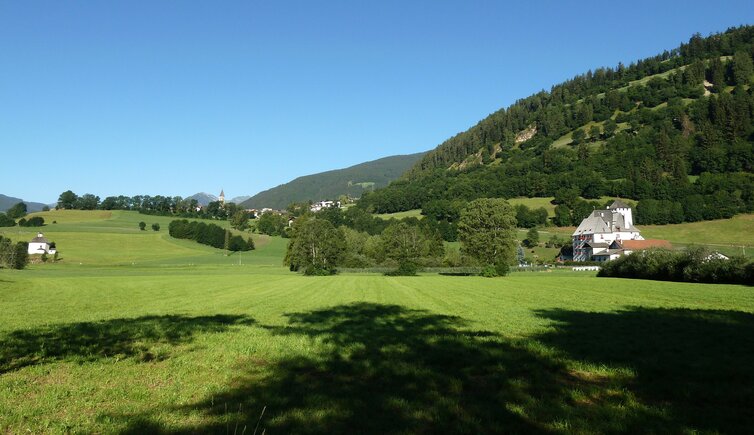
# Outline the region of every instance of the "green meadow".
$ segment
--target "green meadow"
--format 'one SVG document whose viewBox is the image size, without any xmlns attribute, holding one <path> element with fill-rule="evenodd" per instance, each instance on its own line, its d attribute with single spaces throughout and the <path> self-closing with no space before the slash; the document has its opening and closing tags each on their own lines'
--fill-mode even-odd
<svg viewBox="0 0 754 435">
<path fill-rule="evenodd" d="M 61 262 L 31 265 L 22 271 L 0 270 L 0 433 L 440 433 L 745 433 L 754 428 L 754 290 L 750 287 L 597 278 L 592 274 L 560 270 L 540 273 L 520 272 L 494 279 L 426 274 L 416 277 L 389 277 L 373 274 L 346 274 L 328 277 L 303 277 L 281 266 L 287 240 L 254 235 L 258 250 L 227 256 L 223 251 L 167 236 L 168 218 L 140 215 L 133 212 L 60 212 L 40 213 L 48 224 L 41 230 L 59 246 Z M 2 235 L 19 240 L 31 239 L 36 228 L 3 228 Z M 162 225 L 159 233 L 148 229 L 153 222 Z M 137 229 L 141 220 L 147 223 L 147 232 Z"/>
</svg>

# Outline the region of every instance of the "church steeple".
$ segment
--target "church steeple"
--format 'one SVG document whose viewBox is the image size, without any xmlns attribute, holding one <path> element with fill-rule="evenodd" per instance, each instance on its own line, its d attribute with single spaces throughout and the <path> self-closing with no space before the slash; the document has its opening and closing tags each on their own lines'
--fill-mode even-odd
<svg viewBox="0 0 754 435">
<path fill-rule="evenodd" d="M 225 203 L 225 198 L 224 191 L 222 188 L 220 194 L 218 198 L 221 204 L 224 205 Z"/>
</svg>

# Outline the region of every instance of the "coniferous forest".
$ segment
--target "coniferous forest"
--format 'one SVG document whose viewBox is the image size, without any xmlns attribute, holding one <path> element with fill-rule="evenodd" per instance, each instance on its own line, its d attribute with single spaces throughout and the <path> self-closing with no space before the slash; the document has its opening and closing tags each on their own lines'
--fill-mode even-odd
<svg viewBox="0 0 754 435">
<path fill-rule="evenodd" d="M 637 200 L 637 223 L 662 224 L 725 218 L 754 209 L 754 26 L 743 26 L 706 37 L 696 34 L 678 48 L 629 64 L 587 72 L 493 113 L 468 130 L 449 139 L 424 156 L 402 179 L 363 197 L 358 207 L 371 212 L 386 213 L 429 207 L 483 197 L 554 197 L 559 209 L 553 223 L 564 226 L 578 223 L 593 208 L 585 200 L 608 196 Z"/>
</svg>

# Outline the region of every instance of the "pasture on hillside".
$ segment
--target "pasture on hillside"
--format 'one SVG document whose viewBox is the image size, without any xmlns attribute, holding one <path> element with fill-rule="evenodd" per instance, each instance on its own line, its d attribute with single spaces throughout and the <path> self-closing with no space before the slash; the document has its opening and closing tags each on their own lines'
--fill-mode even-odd
<svg viewBox="0 0 754 435">
<path fill-rule="evenodd" d="M 392 277 L 370 274 L 307 277 L 289 272 L 282 264 L 286 239 L 255 236 L 258 250 L 225 257 L 224 252 L 188 241 L 170 239 L 166 229 L 170 219 L 127 212 L 49 212 L 59 223 L 42 228 L 48 238 L 57 242 L 63 260 L 55 264 L 35 264 L 22 271 L 0 269 L 0 432 L 151 433 L 155 432 L 286 433 L 501 433 L 600 433 L 611 432 L 714 433 L 747 432 L 754 424 L 750 408 L 754 398 L 754 296 L 751 287 L 608 279 L 577 272 L 514 273 L 504 278 L 440 276 Z M 21 241 L 37 230 L 14 227 L 2 232 Z M 138 230 L 140 220 L 162 225 L 160 232 Z"/>
</svg>

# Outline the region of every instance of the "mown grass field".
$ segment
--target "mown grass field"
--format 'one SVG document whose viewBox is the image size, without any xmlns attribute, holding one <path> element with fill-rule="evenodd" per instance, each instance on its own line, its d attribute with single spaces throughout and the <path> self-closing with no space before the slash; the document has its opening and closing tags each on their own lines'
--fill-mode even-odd
<svg viewBox="0 0 754 435">
<path fill-rule="evenodd" d="M 421 209 L 413 209 L 406 211 L 393 213 L 375 214 L 375 216 L 385 220 L 394 219 L 401 219 L 409 217 L 415 217 L 421 219 L 424 217 L 421 213 Z"/>
<path fill-rule="evenodd" d="M 137 230 L 140 219 L 150 224 L 158 218 L 123 212 L 106 215 L 58 215 L 57 224 L 44 227 L 45 235 L 57 241 L 63 260 L 56 264 L 39 264 L 22 271 L 0 271 L 0 432 L 149 433 L 195 432 L 234 433 L 264 433 L 606 433 L 742 433 L 754 426 L 750 409 L 754 397 L 754 293 L 751 287 L 620 280 L 572 272 L 518 273 L 499 279 L 429 275 L 402 278 L 350 273 L 332 277 L 305 277 L 289 272 L 281 265 L 285 239 L 259 239 L 259 249 L 238 257 L 192 243 L 170 239 L 166 233 L 168 218 L 159 233 Z"/>
</svg>

